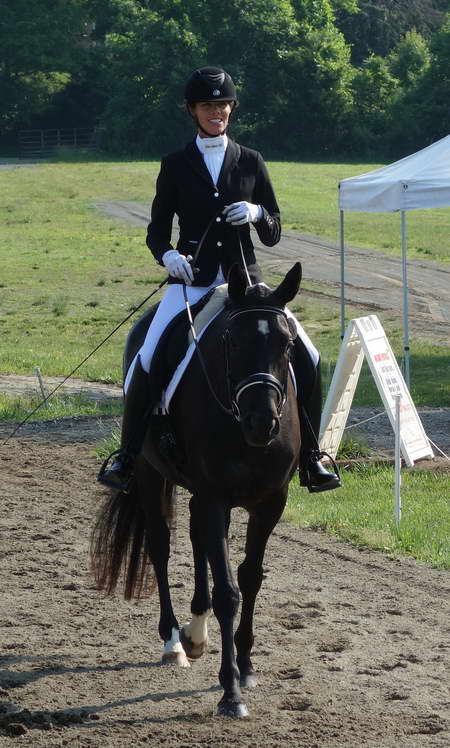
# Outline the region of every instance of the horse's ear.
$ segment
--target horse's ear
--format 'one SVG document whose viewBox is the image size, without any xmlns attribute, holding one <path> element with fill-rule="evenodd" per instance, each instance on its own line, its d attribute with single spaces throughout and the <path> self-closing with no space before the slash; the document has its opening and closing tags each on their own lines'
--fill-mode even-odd
<svg viewBox="0 0 450 748">
<path fill-rule="evenodd" d="M 247 286 L 247 279 L 244 271 L 238 263 L 234 263 L 231 267 L 228 277 L 228 294 L 233 304 L 239 304 L 244 298 Z"/>
<path fill-rule="evenodd" d="M 282 308 L 288 304 L 296 295 L 299 289 L 302 276 L 302 270 L 301 263 L 297 262 L 287 273 L 284 279 L 276 289 L 271 293 L 271 301 Z"/>
</svg>

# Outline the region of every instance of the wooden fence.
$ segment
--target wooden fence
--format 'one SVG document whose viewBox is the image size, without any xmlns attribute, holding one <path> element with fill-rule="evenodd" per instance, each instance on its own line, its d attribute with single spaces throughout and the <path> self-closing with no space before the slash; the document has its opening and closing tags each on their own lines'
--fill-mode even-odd
<svg viewBox="0 0 450 748">
<path fill-rule="evenodd" d="M 99 134 L 98 128 L 60 128 L 56 129 L 47 129 L 21 130 L 19 133 L 19 158 L 46 158 L 54 155 L 59 147 L 74 149 L 78 148 L 87 149 L 94 149 L 98 146 Z"/>
</svg>

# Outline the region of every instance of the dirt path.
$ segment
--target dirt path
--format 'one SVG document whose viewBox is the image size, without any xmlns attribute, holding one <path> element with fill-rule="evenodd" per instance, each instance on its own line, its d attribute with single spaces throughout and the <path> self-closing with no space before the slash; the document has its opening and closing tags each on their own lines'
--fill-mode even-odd
<svg viewBox="0 0 450 748">
<path fill-rule="evenodd" d="M 394 561 L 381 554 L 352 548 L 325 535 L 280 524 L 271 538 L 265 564 L 266 572 L 256 617 L 255 664 L 259 673 L 259 687 L 248 694 L 249 720 L 234 722 L 213 716 L 220 693 L 216 682 L 219 663 L 218 626 L 212 621 L 210 652 L 189 671 L 159 667 L 161 648 L 157 635 L 157 600 L 153 598 L 137 605 L 98 597 L 87 569 L 88 537 L 101 492 L 95 481 L 97 466 L 90 443 L 78 443 L 75 431 L 71 445 L 45 441 L 45 431 L 39 442 L 22 438 L 0 449 L 2 467 L 0 665 L 0 745 L 45 748 L 53 746 L 116 748 L 144 745 L 184 748 L 231 746 L 282 748 L 317 747 L 419 748 L 450 745 L 450 705 L 448 679 L 450 652 L 450 584 L 448 572 L 433 570 L 409 560 Z M 180 496 L 177 541 L 171 565 L 172 592 L 181 623 L 187 619 L 192 588 L 192 560 L 186 526 L 186 498 Z M 244 515 L 236 512 L 232 524 L 231 553 L 235 564 L 242 558 Z"/>
<path fill-rule="evenodd" d="M 401 322 L 402 314 L 403 293 L 402 268 L 400 258 L 384 255 L 378 251 L 348 246 L 346 250 L 346 278 L 345 295 L 346 303 L 356 305 L 370 313 L 387 314 L 391 317 L 396 316 Z M 316 296 L 339 304 L 340 294 L 340 251 L 337 244 L 313 235 L 283 231 L 280 243 L 273 249 L 260 244 L 255 231 L 253 237 L 259 262 L 267 270 L 277 272 L 286 271 L 298 260 L 302 261 L 303 278 L 308 281 L 316 281 L 323 285 L 323 291 L 303 291 L 304 295 Z M 450 266 L 443 263 L 425 262 L 415 259 L 408 259 L 409 315 L 410 335 L 420 333 L 438 342 L 449 343 L 450 303 Z M 129 202 L 97 202 L 97 208 L 114 217 L 143 227 L 149 222 L 149 207 L 141 203 Z"/>
<path fill-rule="evenodd" d="M 40 441 L 44 431 L 46 439 L 59 443 L 71 443 L 75 437 L 78 441 L 90 441 L 99 440 L 109 435 L 112 428 L 118 428 L 118 419 L 114 417 L 98 417 L 81 416 L 73 418 L 63 418 L 41 422 L 32 422 L 22 427 L 18 436 L 29 439 Z M 382 456 L 392 457 L 394 450 L 394 435 L 387 415 L 383 408 L 357 407 L 350 410 L 345 436 L 361 440 Z M 418 411 L 426 433 L 433 443 L 448 456 L 450 456 L 450 408 L 419 408 Z M 72 394 L 80 394 L 96 400 L 122 399 L 122 390 L 119 386 L 75 379 L 70 379 L 61 388 L 59 393 Z M 40 396 L 39 384 L 36 377 L 21 375 L 0 375 L 0 391 L 14 396 L 25 395 Z M 58 377 L 43 377 L 44 392 L 48 393 L 63 380 Z M 13 429 L 15 425 L 0 422 L 0 441 L 6 438 Z M 441 457 L 439 450 L 434 449 L 436 456 Z"/>
<path fill-rule="evenodd" d="M 3 511 L 0 516 L 0 746 L 126 748 L 143 745 L 173 748 L 320 748 L 447 748 L 450 744 L 450 698 L 448 678 L 450 661 L 450 584 L 448 572 L 433 570 L 409 560 L 393 560 L 378 553 L 352 548 L 326 535 L 280 523 L 270 541 L 265 566 L 265 580 L 257 603 L 255 659 L 260 685 L 246 697 L 251 716 L 245 721 L 229 721 L 213 716 L 221 692 L 216 682 L 220 655 L 217 623 L 212 621 L 210 651 L 188 671 L 160 667 L 161 645 L 157 636 L 157 598 L 134 604 L 100 598 L 93 587 L 87 564 L 88 539 L 98 503 L 104 493 L 94 480 L 98 467 L 92 445 L 116 423 L 116 419 L 76 418 L 27 425 L 19 436 L 0 448 Z M 180 494 L 178 529 L 171 565 L 172 592 L 180 622 L 187 621 L 192 587 L 192 560 L 187 531 L 186 497 Z M 231 530 L 231 554 L 235 566 L 242 558 L 244 539 L 244 514 L 235 513 Z M 421 414 L 428 434 L 448 434 L 449 411 L 428 411 L 437 431 L 433 433 Z M 380 418 L 370 424 L 374 440 L 386 442 Z M 10 425 L 0 424 L 0 438 L 9 434 Z M 361 413 L 355 410 L 350 417 L 361 420 Z M 75 385 L 90 390 L 88 383 Z"/>
</svg>

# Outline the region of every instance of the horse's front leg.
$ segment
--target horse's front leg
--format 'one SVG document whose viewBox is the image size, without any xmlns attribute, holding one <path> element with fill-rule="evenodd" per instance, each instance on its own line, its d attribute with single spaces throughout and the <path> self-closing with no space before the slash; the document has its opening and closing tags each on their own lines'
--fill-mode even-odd
<svg viewBox="0 0 450 748">
<path fill-rule="evenodd" d="M 190 537 L 193 551 L 195 588 L 191 606 L 192 617 L 190 623 L 182 627 L 180 633 L 180 638 L 187 656 L 190 660 L 195 660 L 202 656 L 208 645 L 208 620 L 212 612 L 212 605 L 209 591 L 208 574 L 208 566 L 205 517 L 200 503 L 194 494 L 190 502 Z"/>
<path fill-rule="evenodd" d="M 160 607 L 159 634 L 164 643 L 162 663 L 166 665 L 173 664 L 183 667 L 191 667 L 180 641 L 179 632 L 179 625 L 173 610 L 168 579 L 168 565 L 170 553 L 170 531 L 164 513 L 164 504 L 173 487 L 165 481 L 160 474 L 145 461 L 141 460 L 136 471 L 136 476 L 146 517 L 146 544 L 147 552 L 152 564 L 157 583 Z M 152 499 L 148 500 L 148 486 L 152 486 Z"/>
<path fill-rule="evenodd" d="M 237 662 L 240 673 L 240 683 L 242 687 L 254 687 L 257 683 L 251 659 L 251 653 L 254 641 L 253 626 L 253 620 L 256 598 L 261 586 L 263 577 L 263 560 L 268 539 L 281 516 L 286 502 L 287 489 L 268 504 L 264 504 L 251 514 L 248 521 L 245 554 L 245 559 L 238 569 L 238 581 L 242 596 L 242 611 L 239 625 L 236 631 L 235 638 L 237 653 Z"/>
<path fill-rule="evenodd" d="M 248 717 L 248 711 L 241 694 L 239 679 L 239 671 L 236 661 L 235 650 L 233 638 L 233 626 L 239 603 L 239 590 L 234 581 L 228 555 L 228 530 L 230 519 L 230 509 L 218 501 L 213 503 L 205 503 L 204 510 L 207 514 L 207 552 L 213 578 L 212 602 L 214 613 L 219 623 L 222 641 L 222 654 L 219 680 L 224 690 L 224 694 L 218 705 L 218 714 L 223 716 L 238 717 Z"/>
</svg>

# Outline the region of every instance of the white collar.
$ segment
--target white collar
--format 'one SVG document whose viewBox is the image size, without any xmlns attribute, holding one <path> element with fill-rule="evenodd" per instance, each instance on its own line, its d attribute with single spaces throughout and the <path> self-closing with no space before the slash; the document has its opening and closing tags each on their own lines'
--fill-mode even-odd
<svg viewBox="0 0 450 748">
<path fill-rule="evenodd" d="M 214 137 L 206 138 L 202 138 L 197 134 L 196 140 L 196 144 L 199 150 L 203 155 L 208 154 L 212 154 L 221 152 L 225 152 L 228 144 L 228 139 L 226 134 Z"/>
</svg>

